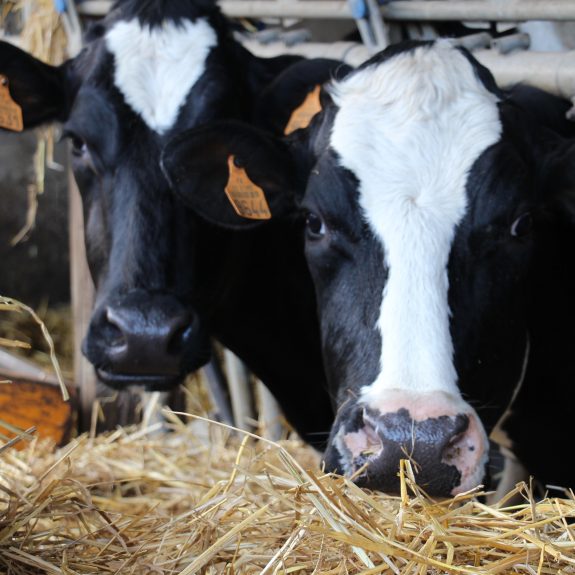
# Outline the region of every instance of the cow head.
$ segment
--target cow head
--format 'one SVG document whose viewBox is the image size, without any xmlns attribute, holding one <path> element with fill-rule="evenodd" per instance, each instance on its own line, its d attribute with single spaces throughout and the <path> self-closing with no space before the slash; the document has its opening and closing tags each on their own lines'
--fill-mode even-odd
<svg viewBox="0 0 575 575">
<path fill-rule="evenodd" d="M 488 436 L 520 387 L 530 362 L 530 321 L 534 295 L 530 285 L 541 257 L 540 247 L 554 232 L 553 218 L 568 218 L 573 206 L 566 184 L 547 190 L 551 169 L 545 163 L 550 149 L 563 145 L 496 87 L 490 73 L 465 52 L 444 41 L 433 44 L 408 43 L 387 49 L 347 76 L 326 85 L 322 92 L 322 111 L 306 129 L 280 140 L 244 126 L 221 125 L 215 130 L 191 131 L 167 146 L 165 154 L 186 164 L 183 154 L 210 142 L 209 175 L 196 158 L 190 169 L 198 177 L 202 173 L 227 182 L 229 157 L 244 168 L 250 179 L 263 190 L 275 218 L 298 210 L 306 215 L 305 252 L 316 290 L 325 367 L 338 412 L 325 456 L 326 468 L 355 476 L 359 484 L 387 491 L 398 491 L 397 464 L 402 457 L 412 459 L 420 485 L 433 495 L 452 495 L 473 488 L 483 480 L 488 456 Z M 207 218 L 228 227 L 259 225 L 238 216 L 222 191 L 218 197 L 191 196 L 176 183 L 175 188 L 187 204 Z"/>
<path fill-rule="evenodd" d="M 82 196 L 88 264 L 96 287 L 96 304 L 82 349 L 102 380 L 118 388 L 131 383 L 143 383 L 156 390 L 179 381 L 183 375 L 206 362 L 210 346 L 203 322 L 191 306 L 194 300 L 193 275 L 197 262 L 189 260 L 189 248 L 196 232 L 194 223 L 175 202 L 159 166 L 159 153 L 165 141 L 180 131 L 220 117 L 248 117 L 253 93 L 291 59 L 273 59 L 261 64 L 233 41 L 225 21 L 214 3 L 202 0 L 150 2 L 118 1 L 109 16 L 88 31 L 85 50 L 59 67 L 47 66 L 10 44 L 0 44 L 0 73 L 8 78 L 13 99 L 22 107 L 25 128 L 56 120 L 64 123 L 63 130 L 71 142 L 73 171 Z"/>
</svg>

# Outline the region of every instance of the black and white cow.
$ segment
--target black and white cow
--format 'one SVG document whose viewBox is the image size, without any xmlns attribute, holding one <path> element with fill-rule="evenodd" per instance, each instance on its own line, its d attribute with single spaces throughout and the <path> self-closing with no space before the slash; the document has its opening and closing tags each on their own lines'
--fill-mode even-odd
<svg viewBox="0 0 575 575">
<path fill-rule="evenodd" d="M 431 43 L 408 42 L 389 48 L 343 78 L 327 84 L 322 91 L 322 111 L 307 128 L 280 140 L 249 127 L 223 123 L 215 129 L 191 131 L 167 145 L 163 161 L 185 203 L 223 227 L 242 225 L 222 192 L 218 202 L 186 191 L 184 162 L 199 179 L 202 173 L 202 158 L 189 159 L 207 142 L 211 151 L 210 174 L 225 178 L 227 156 L 233 155 L 256 185 L 260 186 L 279 216 L 298 210 L 306 213 L 305 253 L 315 283 L 325 366 L 338 411 L 325 456 L 326 468 L 358 476 L 359 484 L 386 491 L 398 491 L 398 460 L 412 459 L 420 485 L 433 495 L 452 495 L 471 489 L 483 481 L 488 457 L 488 436 L 513 400 L 513 409 L 502 424 L 519 458 L 541 481 L 574 487 L 575 481 L 568 455 L 571 445 L 569 423 L 575 416 L 575 355 L 574 195 L 573 144 L 544 126 L 545 113 L 527 109 L 521 99 L 499 90 L 489 72 L 468 53 L 446 41 Z M 542 93 L 541 103 L 550 104 L 555 98 Z M 536 105 L 535 93 L 529 90 L 527 100 Z M 293 198 L 279 192 L 290 189 Z"/>
<path fill-rule="evenodd" d="M 131 384 L 145 384 L 150 389 L 165 390 L 207 361 L 210 350 L 209 336 L 215 336 L 237 353 L 277 396 L 292 424 L 310 441 L 318 440 L 317 432 L 327 436 L 333 417 L 323 372 L 312 284 L 298 240 L 298 227 L 288 222 L 240 238 L 207 224 L 176 203 L 158 163 L 165 141 L 182 131 L 221 118 L 268 121 L 270 126 L 284 126 L 313 83 L 324 82 L 338 63 L 324 60 L 306 62 L 293 56 L 268 59 L 257 59 L 233 39 L 228 23 L 212 0 L 119 0 L 107 18 L 90 28 L 83 52 L 59 67 L 48 66 L 8 43 L 0 43 L 0 73 L 8 78 L 11 96 L 22 107 L 25 129 L 59 120 L 72 143 L 74 174 L 82 195 L 89 266 L 96 286 L 96 304 L 83 348 L 101 380 L 119 389 Z M 268 107 L 268 94 L 283 73 L 297 77 L 300 85 L 280 106 Z M 308 397 L 305 406 L 293 398 Z"/>
</svg>

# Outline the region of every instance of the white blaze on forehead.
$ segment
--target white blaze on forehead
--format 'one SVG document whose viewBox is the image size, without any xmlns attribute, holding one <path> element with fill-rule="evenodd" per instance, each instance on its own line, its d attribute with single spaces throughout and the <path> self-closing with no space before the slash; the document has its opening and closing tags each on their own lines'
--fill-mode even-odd
<svg viewBox="0 0 575 575">
<path fill-rule="evenodd" d="M 449 324 L 447 264 L 456 227 L 466 211 L 466 180 L 472 165 L 485 149 L 499 140 L 501 130 L 496 97 L 481 84 L 468 60 L 447 42 L 439 42 L 430 47 L 421 47 L 360 71 L 332 87 L 332 94 L 339 109 L 334 122 L 331 144 L 340 157 L 341 164 L 353 172 L 359 181 L 359 200 L 366 219 L 383 246 L 389 274 L 384 291 L 378 324 L 382 341 L 380 373 L 372 384 L 363 388 L 363 401 L 373 406 L 389 389 L 403 389 L 418 393 L 439 390 L 459 396 Z"/>
<path fill-rule="evenodd" d="M 135 19 L 130 21 L 121 21 L 114 25 L 106 34 L 106 47 L 114 55 L 115 63 L 114 82 L 132 109 L 141 116 L 148 126 L 157 132 L 162 133 L 173 126 L 182 105 L 191 89 L 204 72 L 206 61 L 210 51 L 217 43 L 217 37 L 215 32 L 205 19 L 199 19 L 193 22 L 188 20 L 177 23 L 168 20 L 158 27 L 143 26 Z"/>
</svg>

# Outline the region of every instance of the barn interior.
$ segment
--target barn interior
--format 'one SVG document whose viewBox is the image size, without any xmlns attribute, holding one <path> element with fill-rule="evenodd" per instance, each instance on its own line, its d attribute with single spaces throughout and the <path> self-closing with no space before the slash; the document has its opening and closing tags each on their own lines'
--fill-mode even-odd
<svg viewBox="0 0 575 575">
<path fill-rule="evenodd" d="M 3 199 L 0 230 L 0 552 L 0 567 L 6 574 L 67 573 L 159 573 L 164 574 L 231 573 L 566 573 L 575 573 L 575 497 L 570 486 L 545 486 L 533 478 L 513 477 L 494 493 L 478 488 L 452 498 L 436 500 L 417 484 L 414 466 L 407 458 L 399 470 L 401 494 L 388 495 L 358 488 L 351 479 L 322 472 L 320 454 L 302 442 L 288 424 L 272 394 L 233 353 L 214 341 L 214 358 L 172 393 L 132 389 L 116 391 L 101 383 L 80 350 L 94 302 L 94 289 L 85 255 L 81 199 L 70 168 L 70 150 L 59 125 L 22 132 L 0 130 L 0 195 Z M 575 2 L 568 0 L 382 0 L 220 0 L 219 7 L 232 24 L 235 38 L 254 54 L 265 57 L 287 54 L 338 59 L 355 67 L 383 48 L 403 40 L 431 40 L 447 36 L 472 52 L 504 88 L 524 82 L 575 102 Z M 108 0 L 3 0 L 0 10 L 0 39 L 15 44 L 54 66 L 81 51 L 83 33 L 112 9 Z M 503 474 L 505 438 L 493 433 L 493 475 Z"/>
</svg>

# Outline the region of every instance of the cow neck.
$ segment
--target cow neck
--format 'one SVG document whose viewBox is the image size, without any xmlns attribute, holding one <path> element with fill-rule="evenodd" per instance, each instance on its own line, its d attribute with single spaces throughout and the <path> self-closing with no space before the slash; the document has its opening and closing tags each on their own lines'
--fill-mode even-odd
<svg viewBox="0 0 575 575">
<path fill-rule="evenodd" d="M 210 252 L 201 264 L 211 269 L 217 260 L 217 269 L 198 271 L 202 278 L 211 276 L 211 285 L 204 284 L 198 309 L 210 309 L 207 319 L 210 331 L 218 340 L 239 356 L 256 375 L 265 382 L 270 382 L 270 388 L 282 405 L 289 421 L 301 432 L 307 433 L 302 422 L 315 421 L 315 432 L 326 435 L 306 437 L 313 445 L 325 442 L 333 417 L 321 357 L 320 339 L 313 287 L 305 261 L 300 230 L 289 223 L 276 223 L 243 232 L 221 230 L 201 221 L 198 232 L 209 236 Z M 295 397 L 307 397 L 305 402 L 294 402 Z M 290 362 L 281 361 L 289 356 Z"/>
</svg>

